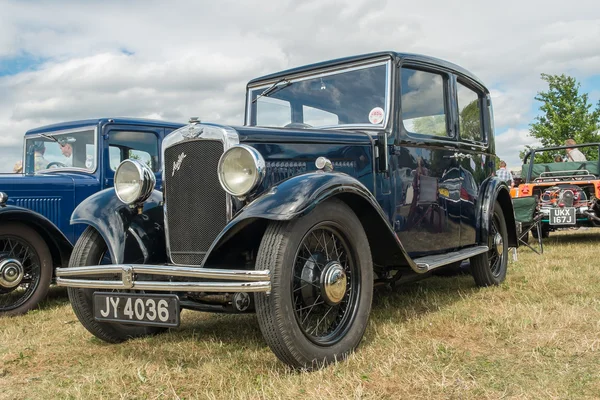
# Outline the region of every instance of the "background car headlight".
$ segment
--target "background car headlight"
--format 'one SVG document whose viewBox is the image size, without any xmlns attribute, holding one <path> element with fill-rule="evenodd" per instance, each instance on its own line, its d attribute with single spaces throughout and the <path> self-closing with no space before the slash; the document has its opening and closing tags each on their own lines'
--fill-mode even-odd
<svg viewBox="0 0 600 400">
<path fill-rule="evenodd" d="M 229 149 L 221 156 L 218 166 L 218 174 L 220 182 L 225 191 L 235 196 L 241 197 L 245 195 L 258 186 L 265 174 L 265 163 L 263 157 L 257 150 L 250 146 L 244 145 L 238 145 Z"/>
<path fill-rule="evenodd" d="M 120 163 L 115 173 L 114 184 L 116 195 L 122 201 L 127 204 L 143 203 L 151 194 L 155 186 L 156 179 L 151 169 L 146 165 L 138 160 L 128 159 Z"/>
</svg>

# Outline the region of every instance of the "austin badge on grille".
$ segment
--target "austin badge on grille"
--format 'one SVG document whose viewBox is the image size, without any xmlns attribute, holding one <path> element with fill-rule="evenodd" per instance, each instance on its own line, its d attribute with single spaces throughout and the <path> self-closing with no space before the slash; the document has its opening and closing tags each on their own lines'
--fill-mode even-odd
<svg viewBox="0 0 600 400">
<path fill-rule="evenodd" d="M 179 170 L 183 161 L 183 160 L 186 156 L 186 155 L 183 151 L 178 157 L 177 161 L 174 161 L 173 164 L 172 176 L 174 176 L 175 172 Z"/>
</svg>

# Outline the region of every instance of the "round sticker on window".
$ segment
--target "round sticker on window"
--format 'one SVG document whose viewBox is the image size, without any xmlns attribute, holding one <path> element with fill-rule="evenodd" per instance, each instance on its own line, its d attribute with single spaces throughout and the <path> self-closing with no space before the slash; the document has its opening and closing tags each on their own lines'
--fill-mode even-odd
<svg viewBox="0 0 600 400">
<path fill-rule="evenodd" d="M 89 156 L 87 156 L 85 163 L 86 168 L 91 169 L 93 165 L 93 159 Z"/>
<path fill-rule="evenodd" d="M 369 114 L 369 119 L 370 123 L 375 124 L 380 124 L 383 122 L 384 116 L 384 110 L 380 107 L 376 107 L 371 110 Z"/>
</svg>

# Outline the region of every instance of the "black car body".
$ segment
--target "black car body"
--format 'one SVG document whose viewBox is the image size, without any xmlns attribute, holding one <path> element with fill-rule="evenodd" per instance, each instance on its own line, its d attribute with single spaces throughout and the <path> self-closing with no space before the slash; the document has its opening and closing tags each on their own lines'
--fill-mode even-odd
<svg viewBox="0 0 600 400">
<path fill-rule="evenodd" d="M 123 179 L 125 187 L 139 188 L 126 205 L 119 199 L 120 185 L 92 196 L 73 212 L 72 222 L 90 225 L 71 259 L 71 268 L 59 269 L 59 285 L 68 286 L 73 307 L 85 327 L 103 340 L 115 342 L 178 325 L 180 308 L 210 311 L 256 311 L 266 341 L 281 360 L 294 367 L 309 368 L 344 357 L 357 346 L 366 328 L 374 282 L 392 282 L 470 258 L 476 283 L 483 286 L 501 283 L 505 277 L 508 246 L 516 246 L 515 222 L 509 191 L 493 174 L 494 137 L 490 95 L 481 80 L 458 66 L 430 57 L 387 52 L 346 58 L 298 68 L 252 80 L 247 87 L 245 126 L 231 127 L 197 122 L 174 132 L 163 140 L 164 194 L 140 188 L 146 184 L 140 166 L 121 164 L 125 171 L 141 170 L 134 180 Z M 92 259 L 110 253 L 109 265 L 100 265 Z M 103 289 L 136 290 L 136 294 L 121 294 Z M 160 301 L 163 320 L 156 316 Z"/>
</svg>

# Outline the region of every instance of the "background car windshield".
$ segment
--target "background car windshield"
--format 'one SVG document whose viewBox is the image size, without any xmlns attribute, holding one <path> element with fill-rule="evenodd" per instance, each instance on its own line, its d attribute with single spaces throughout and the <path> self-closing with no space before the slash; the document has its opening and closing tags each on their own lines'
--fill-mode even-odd
<svg viewBox="0 0 600 400">
<path fill-rule="evenodd" d="M 94 171 L 96 167 L 96 154 L 95 131 L 90 129 L 82 131 L 56 134 L 48 133 L 47 136 L 53 136 L 58 142 L 43 136 L 27 139 L 25 143 L 26 163 L 34 163 L 33 171 L 35 172 L 57 168 L 74 168 Z"/>
<path fill-rule="evenodd" d="M 270 85 L 250 90 L 250 125 L 273 127 L 284 127 L 291 124 L 302 124 L 306 127 L 340 126 L 353 124 L 382 126 L 386 119 L 388 98 L 387 96 L 388 64 L 373 65 L 312 78 L 282 82 L 266 96 L 260 96 Z"/>
</svg>

